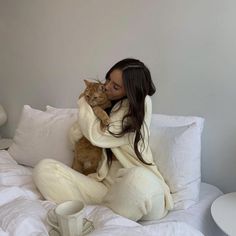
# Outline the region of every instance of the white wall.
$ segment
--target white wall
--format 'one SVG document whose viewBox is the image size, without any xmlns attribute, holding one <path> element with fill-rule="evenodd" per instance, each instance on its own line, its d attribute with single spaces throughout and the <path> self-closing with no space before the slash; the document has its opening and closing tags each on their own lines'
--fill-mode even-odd
<svg viewBox="0 0 236 236">
<path fill-rule="evenodd" d="M 13 136 L 19 117 L 21 109 L 24 104 L 29 104 L 36 108 L 43 109 L 48 104 L 60 107 L 75 107 L 77 97 L 84 87 L 82 82 L 84 78 L 96 77 L 103 78 L 107 70 L 117 61 L 126 57 L 135 57 L 144 61 L 149 67 L 159 92 L 153 98 L 153 111 L 159 113 L 185 115 L 196 115 L 205 117 L 206 121 L 203 136 L 202 167 L 203 180 L 218 186 L 225 192 L 236 191 L 236 113 L 233 103 L 236 99 L 235 91 L 236 81 L 235 59 L 236 51 L 236 1 L 230 0 L 127 0 L 119 1 L 107 0 L 0 0 L 0 101 L 7 111 L 9 118 L 7 125 L 0 132 L 6 136 Z"/>
</svg>

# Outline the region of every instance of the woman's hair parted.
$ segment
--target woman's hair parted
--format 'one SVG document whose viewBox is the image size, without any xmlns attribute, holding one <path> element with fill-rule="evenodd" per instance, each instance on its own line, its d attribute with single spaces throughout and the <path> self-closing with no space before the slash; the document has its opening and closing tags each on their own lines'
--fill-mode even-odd
<svg viewBox="0 0 236 236">
<path fill-rule="evenodd" d="M 108 71 L 106 75 L 106 79 L 109 79 L 111 72 L 116 69 L 122 71 L 123 82 L 126 93 L 127 98 L 129 102 L 129 109 L 127 114 L 123 117 L 122 124 L 122 131 L 117 134 L 111 133 L 115 136 L 120 137 L 127 133 L 132 132 L 136 132 L 134 143 L 134 149 L 135 153 L 140 160 L 147 165 L 151 165 L 151 163 L 147 163 L 142 157 L 142 154 L 138 148 L 138 144 L 140 141 L 143 142 L 143 138 L 141 128 L 144 122 L 145 110 L 145 97 L 148 95 L 152 96 L 156 91 L 156 89 L 151 77 L 151 73 L 145 64 L 139 60 L 131 58 L 127 58 L 122 60 L 118 62 Z"/>
</svg>

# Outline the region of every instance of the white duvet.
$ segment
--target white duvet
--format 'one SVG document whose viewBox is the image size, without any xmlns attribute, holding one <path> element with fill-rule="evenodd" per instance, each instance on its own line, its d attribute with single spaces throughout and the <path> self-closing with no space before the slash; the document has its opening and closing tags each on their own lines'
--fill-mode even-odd
<svg viewBox="0 0 236 236">
<path fill-rule="evenodd" d="M 0 151 L 0 236 L 47 236 L 48 232 L 51 228 L 46 222 L 46 215 L 49 209 L 55 206 L 54 204 L 48 201 L 45 201 L 35 187 L 32 180 L 32 170 L 23 166 L 18 165 L 8 153 L 7 151 Z M 204 235 L 186 223 L 174 221 L 165 222 L 151 225 L 143 226 L 135 222 L 115 214 L 109 209 L 105 207 L 95 205 L 93 206 L 86 206 L 86 217 L 93 222 L 95 229 L 94 231 L 88 234 L 88 236 L 106 236 L 110 235 L 131 236 L 155 236 L 161 235 L 162 236 L 200 236 Z"/>
</svg>

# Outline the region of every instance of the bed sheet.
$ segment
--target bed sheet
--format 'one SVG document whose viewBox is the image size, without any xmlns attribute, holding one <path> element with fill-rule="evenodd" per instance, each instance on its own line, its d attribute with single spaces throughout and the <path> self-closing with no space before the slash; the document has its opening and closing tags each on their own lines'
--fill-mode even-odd
<svg viewBox="0 0 236 236">
<path fill-rule="evenodd" d="M 0 236 L 47 236 L 50 228 L 46 221 L 46 217 L 48 210 L 52 209 L 55 205 L 54 203 L 44 200 L 36 188 L 32 180 L 32 169 L 17 164 L 7 151 L 0 151 Z M 87 235 L 94 236 L 118 235 L 137 236 L 146 236 L 144 235 L 153 236 L 163 235 L 170 236 L 183 236 L 187 235 L 198 236 L 202 236 L 203 234 L 195 228 L 185 222 L 174 219 L 168 218 L 168 220 L 156 222 L 148 225 L 143 225 L 125 218 L 114 213 L 108 208 L 96 205 L 92 205 L 85 208 L 85 217 L 94 222 L 93 223 L 96 230 Z"/>
</svg>

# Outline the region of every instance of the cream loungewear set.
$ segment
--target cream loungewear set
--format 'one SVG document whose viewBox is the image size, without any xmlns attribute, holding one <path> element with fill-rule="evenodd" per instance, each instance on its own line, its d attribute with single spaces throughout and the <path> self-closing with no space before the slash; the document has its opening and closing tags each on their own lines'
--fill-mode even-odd
<svg viewBox="0 0 236 236">
<path fill-rule="evenodd" d="M 96 173 L 86 176 L 57 161 L 50 159 L 45 159 L 38 163 L 34 170 L 33 175 L 35 183 L 42 194 L 46 199 L 59 203 L 68 200 L 80 200 L 87 204 L 101 204 L 107 206 L 116 213 L 135 221 L 140 219 L 145 220 L 151 220 L 158 219 L 166 215 L 167 211 L 173 208 L 173 202 L 169 188 L 154 163 L 151 151 L 148 144 L 149 134 L 149 129 L 151 120 L 152 108 L 151 98 L 148 95 L 145 100 L 145 121 L 142 129 L 144 132 L 144 141 L 145 145 L 139 147 L 142 152 L 142 156 L 145 161 L 149 163 L 153 163 L 153 165 L 146 165 L 139 160 L 134 152 L 133 141 L 136 133 L 130 133 L 118 138 L 113 136 L 109 132 L 100 130 L 100 121 L 94 114 L 93 110 L 87 103 L 83 97 L 78 101 L 78 123 L 73 126 L 70 135 L 72 140 L 76 141 L 83 135 L 90 140 L 92 144 L 104 148 L 101 162 Z M 128 101 L 127 99 L 122 102 L 121 108 L 117 110 L 118 104 L 114 106 L 110 115 L 111 124 L 109 129 L 116 134 L 121 130 L 121 121 L 128 108 Z M 111 167 L 108 168 L 105 148 L 110 148 L 117 160 L 113 161 Z"/>
</svg>

